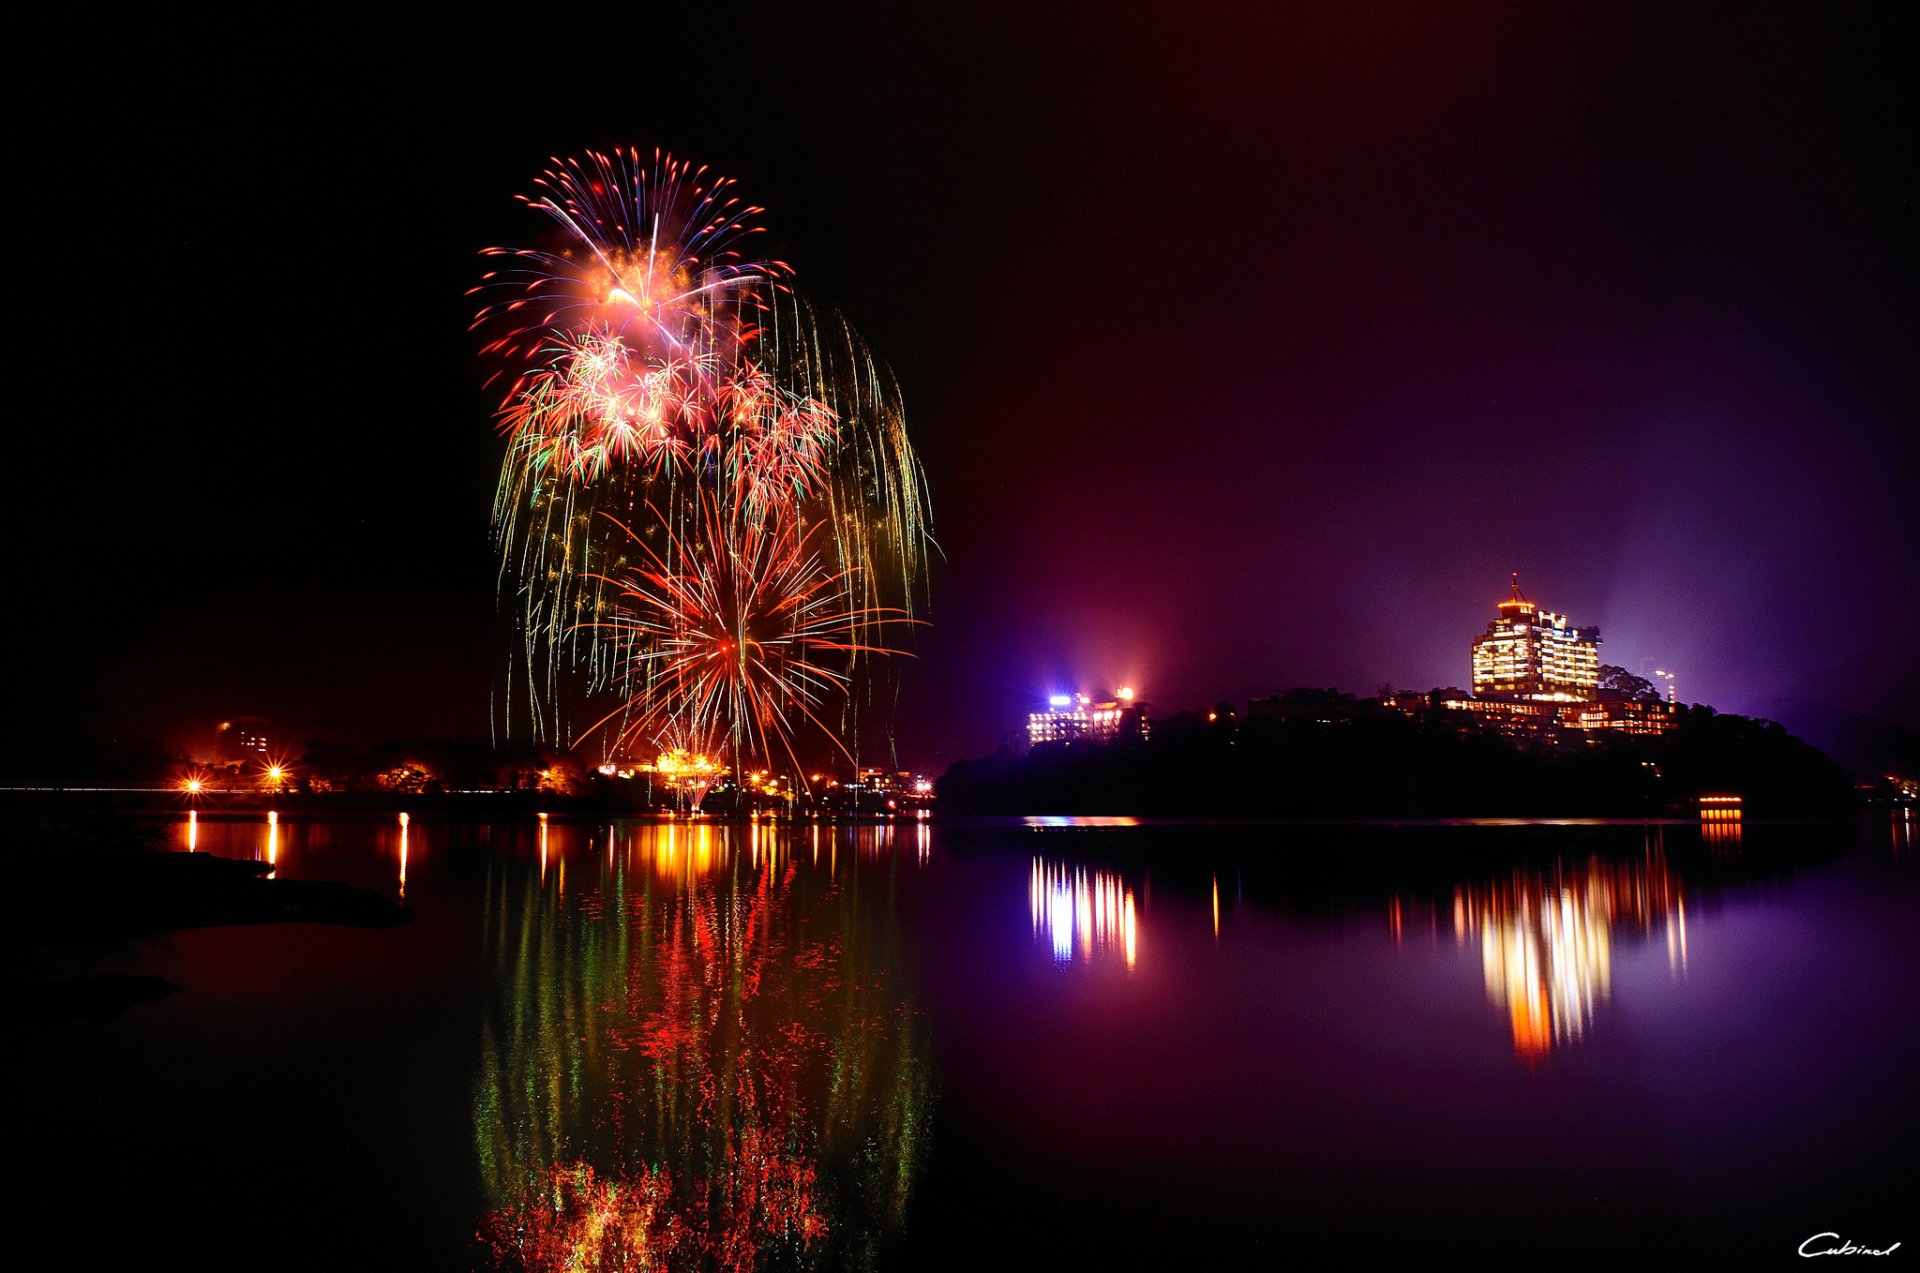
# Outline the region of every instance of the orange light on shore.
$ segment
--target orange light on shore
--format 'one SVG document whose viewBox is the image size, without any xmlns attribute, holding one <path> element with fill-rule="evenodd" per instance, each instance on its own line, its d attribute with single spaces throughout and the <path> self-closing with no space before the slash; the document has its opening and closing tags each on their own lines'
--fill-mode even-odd
<svg viewBox="0 0 1920 1273">
<path fill-rule="evenodd" d="M 721 768 L 716 761 L 704 754 L 677 748 L 661 752 L 655 762 L 656 771 L 671 778 L 702 777 L 719 774 Z"/>
</svg>

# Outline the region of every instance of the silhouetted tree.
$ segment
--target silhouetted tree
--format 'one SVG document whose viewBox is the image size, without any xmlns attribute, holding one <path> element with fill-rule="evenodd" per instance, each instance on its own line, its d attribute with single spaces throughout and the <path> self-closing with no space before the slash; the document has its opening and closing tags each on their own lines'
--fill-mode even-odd
<svg viewBox="0 0 1920 1273">
<path fill-rule="evenodd" d="M 1663 697 L 1658 687 L 1648 680 L 1614 665 L 1602 665 L 1599 669 L 1598 688 L 1603 691 L 1619 693 L 1631 699 L 1647 701 L 1658 701 Z"/>
</svg>

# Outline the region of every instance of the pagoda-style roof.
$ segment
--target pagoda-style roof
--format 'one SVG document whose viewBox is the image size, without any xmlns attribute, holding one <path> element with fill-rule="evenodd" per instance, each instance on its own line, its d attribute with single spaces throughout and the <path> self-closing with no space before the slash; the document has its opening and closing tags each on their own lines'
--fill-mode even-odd
<svg viewBox="0 0 1920 1273">
<path fill-rule="evenodd" d="M 1538 609 L 1519 589 L 1517 572 L 1512 572 L 1511 579 L 1512 594 L 1510 599 L 1498 603 L 1498 609 L 1504 613 L 1511 612 L 1518 613 L 1533 612 Z"/>
</svg>

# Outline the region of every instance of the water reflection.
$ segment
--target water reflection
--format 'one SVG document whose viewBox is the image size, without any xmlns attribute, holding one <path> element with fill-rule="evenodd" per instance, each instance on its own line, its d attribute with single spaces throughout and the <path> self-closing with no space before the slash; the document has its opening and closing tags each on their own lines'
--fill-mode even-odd
<svg viewBox="0 0 1920 1273">
<path fill-rule="evenodd" d="M 1703 808 L 1700 813 L 1702 841 L 1710 848 L 1721 849 L 1735 848 L 1741 844 L 1743 828 L 1742 810 L 1738 808 Z"/>
<path fill-rule="evenodd" d="M 1138 950 L 1138 918 L 1134 891 L 1117 875 L 1035 857 L 1032 862 L 1029 879 L 1029 899 L 1034 935 L 1049 940 L 1055 962 L 1090 961 L 1099 956 L 1122 955 L 1129 972 L 1136 966 Z"/>
<path fill-rule="evenodd" d="M 1128 816 L 1064 815 L 1036 815 L 1026 817 L 1021 820 L 1027 827 L 1038 830 L 1065 829 L 1100 829 L 1139 826 L 1139 818 Z"/>
<path fill-rule="evenodd" d="M 1551 871 L 1516 869 L 1508 879 L 1480 886 L 1455 888 L 1451 904 L 1453 934 L 1461 945 L 1478 942 L 1487 997 L 1508 1012 L 1516 1057 L 1530 1063 L 1582 1038 L 1593 1022 L 1596 1002 L 1609 996 L 1616 932 L 1663 938 L 1671 972 L 1677 979 L 1687 968 L 1687 916 L 1681 887 L 1656 847 L 1641 861 L 1610 861 L 1592 857 L 1582 866 L 1558 865 Z M 1389 927 L 1396 941 L 1402 939 L 1408 912 L 1417 912 L 1422 903 L 1396 897 L 1389 907 Z"/>
<path fill-rule="evenodd" d="M 495 860 L 485 898 L 493 977 L 473 1109 L 475 1147 L 493 1210 L 483 1233 L 495 1263 L 510 1268 L 873 1267 L 898 1238 L 920 1157 L 931 1093 L 924 1030 L 904 988 L 888 872 L 914 868 L 910 854 L 893 855 L 892 828 L 865 828 L 850 836 L 849 865 L 831 871 L 841 833 L 680 823 L 602 831 L 541 823 L 538 862 Z"/>
</svg>

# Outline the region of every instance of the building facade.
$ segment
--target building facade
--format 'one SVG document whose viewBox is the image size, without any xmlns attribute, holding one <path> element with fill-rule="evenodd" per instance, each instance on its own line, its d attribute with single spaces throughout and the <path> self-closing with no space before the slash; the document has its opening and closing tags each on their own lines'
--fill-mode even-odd
<svg viewBox="0 0 1920 1273">
<path fill-rule="evenodd" d="M 1127 738 L 1147 739 L 1150 729 L 1146 702 L 1136 700 L 1131 688 L 1123 688 L 1109 701 L 1095 701 L 1085 694 L 1058 694 L 1050 697 L 1045 708 L 1030 712 L 1027 719 L 1027 740 L 1029 747 L 1051 744 L 1108 743 Z"/>
<path fill-rule="evenodd" d="M 1594 699 L 1599 685 L 1599 628 L 1571 626 L 1565 617 L 1541 610 L 1521 594 L 1515 574 L 1512 581 L 1512 597 L 1498 604 L 1499 615 L 1473 643 L 1472 667 L 1474 695 L 1510 695 L 1539 700 L 1568 702 Z"/>
<path fill-rule="evenodd" d="M 1379 703 L 1414 716 L 1436 709 L 1462 722 L 1498 732 L 1517 741 L 1546 745 L 1597 741 L 1606 736 L 1662 734 L 1677 726 L 1677 704 L 1600 689 L 1599 629 L 1572 625 L 1562 616 L 1541 610 L 1520 592 L 1515 575 L 1510 599 L 1498 604 L 1499 615 L 1472 644 L 1473 693 L 1450 689 L 1426 694 L 1384 693 Z"/>
</svg>

